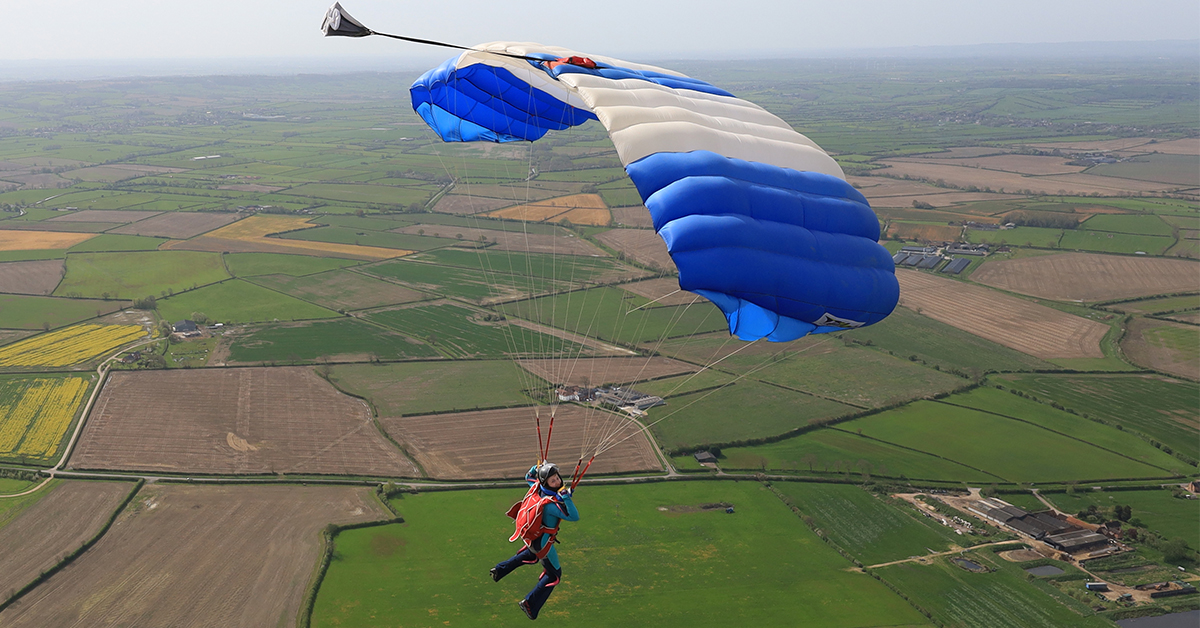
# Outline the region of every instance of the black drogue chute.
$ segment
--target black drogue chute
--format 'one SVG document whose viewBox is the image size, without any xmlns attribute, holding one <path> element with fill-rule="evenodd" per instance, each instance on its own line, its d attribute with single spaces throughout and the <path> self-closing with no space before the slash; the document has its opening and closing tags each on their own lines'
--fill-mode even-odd
<svg viewBox="0 0 1200 628">
<path fill-rule="evenodd" d="M 326 36 L 364 37 L 374 34 L 373 31 L 347 13 L 340 3 L 335 3 L 326 13 L 321 29 Z"/>
</svg>

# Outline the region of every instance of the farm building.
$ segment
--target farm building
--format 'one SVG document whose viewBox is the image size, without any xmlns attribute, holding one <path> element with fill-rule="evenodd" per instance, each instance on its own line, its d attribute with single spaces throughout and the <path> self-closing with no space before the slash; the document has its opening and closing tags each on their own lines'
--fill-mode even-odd
<svg viewBox="0 0 1200 628">
<path fill-rule="evenodd" d="M 593 399 L 599 404 L 617 407 L 632 407 L 639 411 L 644 411 L 649 408 L 661 405 L 665 405 L 665 401 L 660 397 L 644 394 L 632 389 L 613 388 L 609 389 L 598 389 Z"/>
<path fill-rule="evenodd" d="M 927 256 L 921 259 L 916 265 L 916 269 L 930 270 L 936 267 L 941 262 L 943 257 L 934 255 L 936 256 Z"/>
<path fill-rule="evenodd" d="M 196 323 L 186 319 L 173 324 L 172 329 L 175 333 L 180 333 L 185 334 L 199 331 Z"/>
<path fill-rule="evenodd" d="M 965 226 L 969 229 L 991 231 L 996 231 L 1002 229 L 1001 225 L 992 223 L 980 223 L 973 221 L 966 221 Z"/>
<path fill-rule="evenodd" d="M 953 260 L 944 266 L 939 272 L 956 275 L 960 273 L 970 264 L 970 260 L 966 258 L 958 258 Z"/>
<path fill-rule="evenodd" d="M 1110 544 L 1109 538 L 1088 530 L 1075 530 L 1067 532 L 1045 536 L 1042 540 L 1055 549 L 1071 554 L 1085 551 Z"/>
<path fill-rule="evenodd" d="M 951 244 L 945 248 L 945 253 L 949 255 L 963 255 L 984 256 L 988 254 L 990 250 L 989 245 L 985 244 L 960 243 Z"/>
<path fill-rule="evenodd" d="M 572 401 L 579 402 L 584 402 L 593 400 L 595 393 L 595 389 L 571 385 L 558 388 L 556 391 L 557 396 L 560 402 L 568 402 Z"/>
<path fill-rule="evenodd" d="M 694 453 L 693 455 L 697 462 L 701 464 L 710 463 L 715 465 L 718 461 L 717 457 L 707 451 L 702 451 Z"/>
</svg>

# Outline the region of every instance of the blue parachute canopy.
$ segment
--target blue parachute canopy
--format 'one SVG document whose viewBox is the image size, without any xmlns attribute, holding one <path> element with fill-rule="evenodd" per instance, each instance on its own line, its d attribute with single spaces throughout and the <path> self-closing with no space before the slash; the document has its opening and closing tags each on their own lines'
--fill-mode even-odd
<svg viewBox="0 0 1200 628">
<path fill-rule="evenodd" d="M 878 243 L 880 225 L 864 196 L 847 183 L 837 163 L 812 142 L 772 114 L 707 83 L 658 68 L 596 57 L 583 57 L 571 51 L 532 44 L 495 43 L 462 53 L 421 76 L 411 87 L 413 107 L 444 141 L 534 141 L 547 133 L 598 119 L 608 130 L 624 167 L 636 186 L 679 272 L 680 287 L 708 298 L 726 315 L 731 333 L 744 340 L 790 341 L 809 334 L 849 329 L 876 323 L 890 314 L 898 303 L 899 289 L 891 256 Z"/>
</svg>

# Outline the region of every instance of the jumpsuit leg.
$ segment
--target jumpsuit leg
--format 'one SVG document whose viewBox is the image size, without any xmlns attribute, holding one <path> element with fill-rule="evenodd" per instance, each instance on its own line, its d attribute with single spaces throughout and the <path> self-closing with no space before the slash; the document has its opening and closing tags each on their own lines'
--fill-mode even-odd
<svg viewBox="0 0 1200 628">
<path fill-rule="evenodd" d="M 525 598 L 529 605 L 532 617 L 536 618 L 553 591 L 555 586 L 561 581 L 562 570 L 555 568 L 549 559 L 542 559 L 542 565 L 544 570 L 536 585 Z"/>
<path fill-rule="evenodd" d="M 522 565 L 533 564 L 538 562 L 535 553 L 525 546 L 521 551 L 508 559 L 497 564 L 495 568 L 497 572 L 497 580 L 507 575 Z"/>
</svg>

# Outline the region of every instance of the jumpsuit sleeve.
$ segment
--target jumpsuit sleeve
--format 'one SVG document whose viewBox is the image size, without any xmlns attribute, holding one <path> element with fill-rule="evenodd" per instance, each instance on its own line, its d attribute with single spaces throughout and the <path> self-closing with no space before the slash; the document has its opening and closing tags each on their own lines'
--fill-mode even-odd
<svg viewBox="0 0 1200 628">
<path fill-rule="evenodd" d="M 579 513 L 569 494 L 561 494 L 561 502 L 555 504 L 562 514 L 556 513 L 559 519 L 571 522 L 579 521 Z"/>
<path fill-rule="evenodd" d="M 527 473 L 525 477 L 525 481 L 531 486 L 537 482 L 537 465 L 533 465 Z"/>
</svg>

